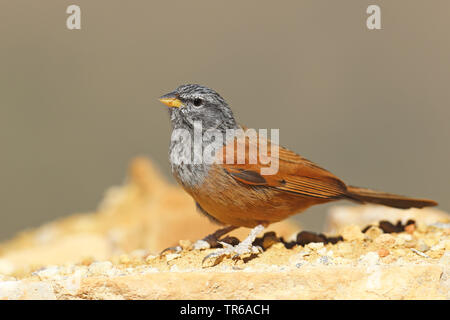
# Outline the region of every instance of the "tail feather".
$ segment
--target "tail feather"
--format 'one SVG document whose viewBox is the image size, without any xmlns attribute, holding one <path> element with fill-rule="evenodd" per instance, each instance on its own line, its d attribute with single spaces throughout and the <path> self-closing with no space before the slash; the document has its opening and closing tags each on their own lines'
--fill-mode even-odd
<svg viewBox="0 0 450 320">
<path fill-rule="evenodd" d="M 438 203 L 432 200 L 424 199 L 420 199 L 410 198 L 398 195 L 386 193 L 358 187 L 348 186 L 347 189 L 347 196 L 351 199 L 358 202 L 367 203 L 372 203 L 384 205 L 392 207 L 405 209 L 412 208 L 421 208 L 431 206 L 436 206 Z"/>
</svg>

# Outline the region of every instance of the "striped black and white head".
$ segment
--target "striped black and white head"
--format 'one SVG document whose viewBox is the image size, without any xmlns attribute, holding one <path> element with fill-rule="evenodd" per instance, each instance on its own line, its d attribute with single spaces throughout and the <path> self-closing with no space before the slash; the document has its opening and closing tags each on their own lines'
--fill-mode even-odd
<svg viewBox="0 0 450 320">
<path fill-rule="evenodd" d="M 216 92 L 209 88 L 195 84 L 186 84 L 180 86 L 173 91 L 159 98 L 160 101 L 169 107 L 169 113 L 173 128 L 192 128 L 194 123 L 200 121 L 202 125 L 203 130 L 216 129 L 223 131 L 227 129 L 231 129 L 238 128 L 232 112 L 225 100 Z"/>
</svg>

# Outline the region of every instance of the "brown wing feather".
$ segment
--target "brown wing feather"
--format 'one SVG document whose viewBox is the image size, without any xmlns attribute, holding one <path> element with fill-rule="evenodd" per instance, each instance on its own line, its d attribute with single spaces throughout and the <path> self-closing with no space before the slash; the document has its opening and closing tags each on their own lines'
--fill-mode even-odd
<svg viewBox="0 0 450 320">
<path fill-rule="evenodd" d="M 223 152 L 223 167 L 225 171 L 238 181 L 250 185 L 261 185 L 274 188 L 278 190 L 309 197 L 325 199 L 336 199 L 341 198 L 346 195 L 346 185 L 338 178 L 328 171 L 320 167 L 289 150 L 279 146 L 279 156 L 272 155 L 272 151 L 270 141 L 268 141 L 268 159 L 261 160 L 259 156 L 250 162 L 249 151 L 255 142 L 248 138 L 245 138 L 245 163 L 238 163 L 237 153 L 239 149 L 238 145 L 244 143 L 240 138 L 231 143 L 234 144 L 234 161 L 228 164 L 225 157 L 226 151 L 225 146 Z M 272 161 L 278 164 L 278 172 L 273 175 L 265 175 L 261 174 L 262 167 L 270 167 Z M 259 145 L 256 149 L 259 155 Z"/>
</svg>

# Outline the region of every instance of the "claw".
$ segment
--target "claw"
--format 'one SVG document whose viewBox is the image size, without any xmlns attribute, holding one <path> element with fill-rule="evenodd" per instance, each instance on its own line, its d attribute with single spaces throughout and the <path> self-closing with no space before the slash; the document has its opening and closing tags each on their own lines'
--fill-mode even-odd
<svg viewBox="0 0 450 320">
<path fill-rule="evenodd" d="M 204 257 L 202 261 L 202 265 L 204 268 L 204 262 L 212 258 L 217 257 L 217 259 L 213 262 L 212 266 L 216 265 L 225 257 L 232 257 L 233 260 L 240 258 L 245 255 L 250 254 L 258 254 L 263 251 L 261 247 L 257 246 L 253 246 L 252 244 L 258 234 L 262 232 L 264 228 L 261 224 L 252 230 L 247 238 L 237 245 L 235 246 L 229 244 L 224 242 L 218 242 L 223 245 L 223 249 L 216 250 L 215 252 L 211 253 Z"/>
<path fill-rule="evenodd" d="M 169 247 L 160 252 L 160 254 L 161 256 L 166 253 L 170 251 L 173 251 L 175 253 L 179 253 L 183 250 L 181 246 L 175 246 L 173 247 Z"/>
<path fill-rule="evenodd" d="M 205 261 L 209 260 L 210 258 L 217 257 L 217 259 L 215 259 L 212 265 L 209 266 L 212 267 L 216 265 L 222 261 L 225 256 L 218 253 L 219 252 L 214 252 L 205 256 L 202 261 L 202 266 L 205 267 L 204 265 Z"/>
<path fill-rule="evenodd" d="M 224 248 L 233 248 L 233 245 L 230 244 L 225 242 L 220 241 L 217 243 L 220 243 L 223 247 Z"/>
</svg>

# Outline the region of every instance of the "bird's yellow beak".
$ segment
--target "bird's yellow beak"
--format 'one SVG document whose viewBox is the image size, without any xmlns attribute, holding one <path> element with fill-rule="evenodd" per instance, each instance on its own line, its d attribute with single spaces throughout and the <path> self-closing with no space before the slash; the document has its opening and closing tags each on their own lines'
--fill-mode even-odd
<svg viewBox="0 0 450 320">
<path fill-rule="evenodd" d="M 159 98 L 159 101 L 168 106 L 169 107 L 174 107 L 178 108 L 182 106 L 183 105 L 181 101 L 178 99 L 174 97 L 166 97 L 162 96 L 164 97 Z"/>
</svg>

